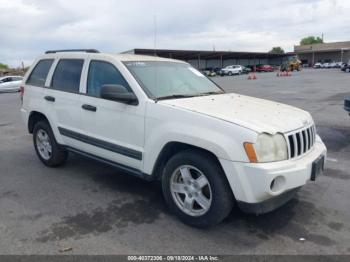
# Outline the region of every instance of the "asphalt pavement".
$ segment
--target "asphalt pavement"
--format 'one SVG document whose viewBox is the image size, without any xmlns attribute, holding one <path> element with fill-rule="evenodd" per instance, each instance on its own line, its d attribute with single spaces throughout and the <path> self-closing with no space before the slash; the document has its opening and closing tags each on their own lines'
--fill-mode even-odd
<svg viewBox="0 0 350 262">
<path fill-rule="evenodd" d="M 299 191 L 297 197 L 281 208 L 269 214 L 257 216 L 245 214 L 236 209 L 222 224 L 209 229 L 201 230 L 184 225 L 168 211 L 163 199 L 159 183 L 145 181 L 120 173 L 105 165 L 71 154 L 67 163 L 64 167 L 52 169 L 44 166 L 35 155 L 32 139 L 21 120 L 19 93 L 0 94 L 0 254 L 217 254 L 350 254 L 350 117 L 342 108 L 343 98 L 350 95 L 350 74 L 343 73 L 338 70 L 309 70 L 298 72 L 289 77 L 276 77 L 276 73 L 262 73 L 257 75 L 257 80 L 247 80 L 247 75 L 227 77 L 214 77 L 213 80 L 218 83 L 227 91 L 273 100 L 299 107 L 311 112 L 316 122 L 318 131 L 328 148 L 327 170 L 314 182 L 310 182 Z"/>
</svg>

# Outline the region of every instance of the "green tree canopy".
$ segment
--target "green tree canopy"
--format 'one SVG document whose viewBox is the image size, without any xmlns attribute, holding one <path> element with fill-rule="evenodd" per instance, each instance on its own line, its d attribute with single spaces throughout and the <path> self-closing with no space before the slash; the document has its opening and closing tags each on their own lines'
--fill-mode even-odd
<svg viewBox="0 0 350 262">
<path fill-rule="evenodd" d="M 278 54 L 284 54 L 285 52 L 282 48 L 278 46 L 279 47 L 273 47 L 269 52 L 269 53 Z"/>
<path fill-rule="evenodd" d="M 300 45 L 308 45 L 312 44 L 323 43 L 323 39 L 319 37 L 311 36 L 307 36 L 309 37 L 306 37 L 302 39 L 301 38 Z"/>
<path fill-rule="evenodd" d="M 8 65 L 0 63 L 0 69 L 8 69 L 9 68 Z"/>
</svg>

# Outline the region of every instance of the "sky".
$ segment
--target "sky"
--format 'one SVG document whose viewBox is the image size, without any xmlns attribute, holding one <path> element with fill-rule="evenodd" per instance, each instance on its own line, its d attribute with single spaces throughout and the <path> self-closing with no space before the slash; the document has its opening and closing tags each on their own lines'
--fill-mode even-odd
<svg viewBox="0 0 350 262">
<path fill-rule="evenodd" d="M 0 63 L 5 63 L 17 68 L 23 61 L 26 67 L 39 55 L 50 49 L 81 48 L 95 48 L 101 51 L 116 53 L 136 48 L 191 49 L 196 50 L 255 51 L 267 52 L 274 46 L 280 46 L 286 51 L 293 51 L 293 46 L 298 44 L 301 38 L 310 35 L 320 36 L 323 32 L 325 42 L 342 41 L 350 40 L 350 0 L 270 0 L 266 1 L 204 0 L 83 0 L 0 0 Z"/>
</svg>

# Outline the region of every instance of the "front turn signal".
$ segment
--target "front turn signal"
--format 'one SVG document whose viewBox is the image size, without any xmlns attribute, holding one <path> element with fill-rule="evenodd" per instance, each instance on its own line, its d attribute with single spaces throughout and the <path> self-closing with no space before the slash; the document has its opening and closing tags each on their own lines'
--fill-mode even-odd
<svg viewBox="0 0 350 262">
<path fill-rule="evenodd" d="M 255 151 L 253 144 L 254 143 L 245 142 L 244 145 L 245 150 L 249 160 L 252 163 L 257 163 L 258 161 Z"/>
</svg>

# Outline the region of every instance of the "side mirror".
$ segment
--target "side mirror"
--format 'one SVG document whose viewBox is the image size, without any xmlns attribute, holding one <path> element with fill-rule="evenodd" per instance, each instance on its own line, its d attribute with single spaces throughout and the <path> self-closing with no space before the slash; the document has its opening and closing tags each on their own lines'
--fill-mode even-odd
<svg viewBox="0 0 350 262">
<path fill-rule="evenodd" d="M 134 105 L 138 105 L 138 100 L 134 93 L 130 92 L 127 88 L 121 85 L 116 85 L 112 84 L 114 85 L 103 85 L 101 88 L 100 93 L 100 97 L 109 100 L 117 101 L 123 103 Z"/>
</svg>

